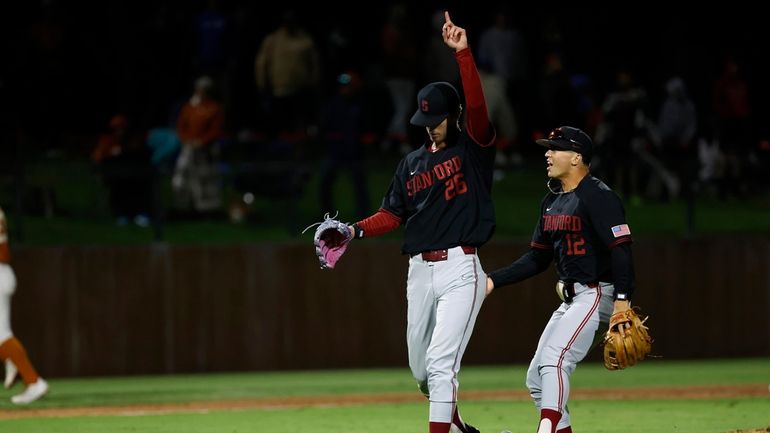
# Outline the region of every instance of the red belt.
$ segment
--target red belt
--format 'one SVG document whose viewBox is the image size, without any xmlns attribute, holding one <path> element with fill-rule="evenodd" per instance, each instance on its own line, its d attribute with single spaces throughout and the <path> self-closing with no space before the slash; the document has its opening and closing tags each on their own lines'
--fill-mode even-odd
<svg viewBox="0 0 770 433">
<path fill-rule="evenodd" d="M 442 261 L 447 260 L 448 256 L 448 249 L 437 250 L 427 251 L 419 253 L 412 255 L 412 258 L 418 254 L 420 254 L 423 260 L 430 262 Z M 465 254 L 475 254 L 477 250 L 475 247 L 469 246 L 460 246 Z"/>
</svg>

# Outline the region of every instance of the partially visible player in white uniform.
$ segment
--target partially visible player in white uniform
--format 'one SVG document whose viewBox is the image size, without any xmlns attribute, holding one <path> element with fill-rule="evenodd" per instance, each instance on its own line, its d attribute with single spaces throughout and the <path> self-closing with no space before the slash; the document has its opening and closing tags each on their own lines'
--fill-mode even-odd
<svg viewBox="0 0 770 433">
<path fill-rule="evenodd" d="M 634 288 L 634 274 L 631 251 L 631 233 L 625 219 L 625 213 L 621 200 L 607 185 L 590 175 L 589 168 L 593 147 L 591 138 L 578 128 L 563 126 L 552 130 L 547 139 L 539 139 L 537 143 L 548 148 L 545 154 L 547 165 L 548 191 L 541 205 L 541 215 L 531 241 L 530 250 L 509 266 L 489 273 L 487 284 L 487 295 L 496 288 L 524 280 L 549 268 L 551 262 L 555 261 L 558 277 L 557 292 L 563 301 L 553 314 L 544 329 L 527 373 L 526 384 L 541 415 L 537 433 L 572 433 L 572 424 L 567 405 L 570 388 L 569 378 L 579 362 L 584 358 L 606 329 L 610 315 L 630 309 L 629 300 Z"/>
<path fill-rule="evenodd" d="M 418 108 L 410 123 L 425 128 L 429 140 L 401 159 L 379 212 L 351 226 L 356 238 L 378 236 L 405 225 L 405 237 L 401 252 L 410 257 L 407 281 L 407 339 L 410 368 L 419 388 L 430 401 L 429 433 L 478 433 L 476 429 L 462 421 L 457 405 L 461 362 L 484 298 L 486 278 L 476 251 L 488 241 L 495 229 L 495 215 L 491 197 L 495 134 L 490 123 L 480 79 L 464 29 L 454 25 L 446 12 L 442 34 L 445 44 L 454 51 L 459 66 L 467 109 L 463 117 L 459 94 L 452 84 L 445 82 L 430 83 L 418 92 Z"/>
<path fill-rule="evenodd" d="M 16 404 L 28 404 L 37 400 L 48 392 L 48 383 L 40 377 L 28 357 L 25 349 L 21 342 L 13 335 L 10 322 L 11 304 L 11 299 L 16 287 L 16 280 L 15 275 L 10 265 L 10 254 L 8 244 L 8 237 L 6 217 L 2 209 L 0 209 L 0 360 L 5 361 L 6 373 L 4 386 L 7 390 L 12 387 L 19 373 L 27 388 L 22 393 L 11 397 L 11 401 Z"/>
</svg>

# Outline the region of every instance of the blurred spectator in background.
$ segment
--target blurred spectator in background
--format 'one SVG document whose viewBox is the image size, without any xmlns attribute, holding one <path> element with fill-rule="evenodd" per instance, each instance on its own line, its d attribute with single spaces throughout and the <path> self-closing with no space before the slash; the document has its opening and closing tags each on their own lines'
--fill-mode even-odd
<svg viewBox="0 0 770 433">
<path fill-rule="evenodd" d="M 698 167 L 698 157 L 696 150 L 695 136 L 697 129 L 697 122 L 695 106 L 688 93 L 684 81 L 679 77 L 673 77 L 666 82 L 665 89 L 667 95 L 660 110 L 657 126 L 657 130 L 661 148 L 662 157 L 668 170 L 674 171 L 677 175 L 684 194 L 689 198 L 693 190 Z M 668 197 L 672 199 L 677 197 Z"/>
<path fill-rule="evenodd" d="M 386 85 L 390 94 L 393 111 L 387 131 L 386 139 L 382 144 L 383 150 L 390 151 L 396 148 L 403 154 L 408 153 L 411 149 L 407 120 L 411 114 L 415 85 L 415 76 L 417 72 L 417 52 L 409 21 L 409 12 L 406 3 L 400 2 L 395 2 L 388 7 L 387 18 L 381 33 L 381 40 L 382 56 Z"/>
<path fill-rule="evenodd" d="M 528 66 L 528 61 L 523 39 L 517 30 L 511 27 L 509 5 L 502 3 L 494 14 L 491 25 L 484 30 L 479 39 L 479 61 L 487 64 L 490 71 L 505 80 L 508 91 L 519 83 L 526 79 Z M 510 92 L 507 96 L 511 98 Z"/>
<path fill-rule="evenodd" d="M 459 72 L 456 66 L 456 61 L 453 53 L 447 50 L 443 40 L 436 38 L 432 32 L 427 40 L 423 65 L 423 74 L 427 82 L 444 81 L 449 82 L 457 87 L 460 83 L 460 77 Z M 434 31 L 439 32 L 441 31 L 445 22 L 444 9 L 439 9 L 432 14 L 430 24 Z"/>
<path fill-rule="evenodd" d="M 348 71 L 337 76 L 338 92 L 328 100 L 321 113 L 320 132 L 326 146 L 326 156 L 322 163 L 320 175 L 320 202 L 323 212 L 334 214 L 339 210 L 335 207 L 333 198 L 334 182 L 343 169 L 350 173 L 355 200 L 357 218 L 362 219 L 369 215 L 369 202 L 365 163 L 365 154 L 363 142 L 365 130 L 365 109 L 360 94 L 362 86 L 360 75 L 352 71 Z"/>
<path fill-rule="evenodd" d="M 507 84 L 500 76 L 489 72 L 486 64 L 479 62 L 479 73 L 482 85 L 487 101 L 490 122 L 498 125 L 496 146 L 498 150 L 495 164 L 499 169 L 512 165 L 519 165 L 522 161 L 522 156 L 516 152 L 514 147 L 518 131 L 518 123 L 514 114 L 513 108 L 507 96 Z M 495 170 L 495 178 L 499 179 L 503 174 L 505 170 Z"/>
<path fill-rule="evenodd" d="M 103 134 L 99 136 L 97 143 L 90 157 L 94 163 L 98 164 L 110 157 L 114 157 L 120 155 L 127 139 L 128 123 L 128 118 L 124 115 L 119 114 L 112 117 L 109 122 L 109 133 Z"/>
<path fill-rule="evenodd" d="M 222 0 L 207 0 L 205 7 L 195 18 L 194 24 L 195 40 L 196 46 L 193 59 L 195 76 L 205 75 L 211 77 L 219 90 L 219 98 L 225 112 L 229 112 L 231 108 L 231 78 L 234 53 L 229 49 L 233 31 L 231 21 L 222 9 Z"/>
<path fill-rule="evenodd" d="M 595 136 L 599 125 L 601 123 L 603 114 L 601 105 L 598 99 L 594 81 L 588 74 L 574 74 L 571 78 L 571 83 L 576 93 L 577 99 L 577 110 L 581 120 L 580 124 L 584 125 L 583 131 L 590 136 Z"/>
<path fill-rule="evenodd" d="M 510 164 L 517 165 L 522 162 L 522 156 L 515 151 L 515 146 L 519 131 L 519 125 L 512 102 L 512 92 L 511 88 L 517 80 L 521 79 L 526 63 L 522 42 L 518 32 L 510 28 L 507 7 L 503 5 L 494 15 L 493 22 L 480 36 L 478 50 L 478 65 L 484 91 L 487 101 L 490 119 L 497 127 L 497 141 L 496 166 L 504 167 Z M 503 171 L 497 171 L 496 176 L 500 175 Z"/>
<path fill-rule="evenodd" d="M 720 195 L 724 198 L 731 195 L 738 196 L 744 196 L 748 190 L 747 173 L 748 158 L 753 139 L 751 129 L 748 85 L 738 62 L 732 57 L 728 55 L 723 62 L 721 76 L 714 82 L 713 97 L 713 110 L 716 116 L 718 140 L 722 148 L 725 160 L 725 170 L 723 176 L 723 184 L 720 190 Z"/>
<path fill-rule="evenodd" d="M 155 170 L 160 173 L 169 173 L 173 170 L 181 148 L 181 144 L 175 128 L 165 126 L 161 126 L 150 129 L 147 135 L 146 143 L 151 153 L 151 162 Z"/>
<path fill-rule="evenodd" d="M 639 165 L 634 148 L 643 146 L 645 139 L 646 116 L 644 110 L 647 98 L 646 91 L 641 87 L 637 86 L 630 71 L 626 69 L 620 69 L 617 73 L 616 78 L 615 89 L 607 95 L 602 105 L 603 109 L 603 118 L 597 133 L 597 141 L 600 145 L 601 153 L 601 165 L 607 172 L 606 178 L 612 182 L 611 187 L 623 197 L 636 205 L 641 204 L 641 198 L 639 186 Z"/>
<path fill-rule="evenodd" d="M 294 10 L 288 10 L 283 13 L 279 28 L 267 35 L 260 45 L 255 62 L 255 71 L 257 87 L 260 93 L 264 112 L 268 119 L 267 126 L 274 134 L 304 137 L 315 124 L 318 108 L 321 69 L 317 47 L 311 36 L 300 24 Z"/>
<path fill-rule="evenodd" d="M 722 153 L 714 122 L 703 122 L 700 128 L 700 132 L 697 144 L 697 151 L 699 168 L 698 173 L 698 184 L 700 189 L 709 194 L 716 195 L 720 194 L 721 188 L 723 185 L 722 179 L 724 175 L 725 167 L 725 163 L 724 154 Z"/>
<path fill-rule="evenodd" d="M 109 132 L 100 135 L 91 156 L 93 162 L 100 173 L 108 192 L 110 210 L 118 225 L 125 225 L 132 221 L 138 225 L 144 227 L 149 226 L 152 206 L 152 185 L 153 173 L 150 162 L 150 153 L 145 145 L 143 136 L 131 132 L 128 117 L 119 114 L 112 117 L 109 123 Z"/>
<path fill-rule="evenodd" d="M 217 154 L 216 141 L 223 136 L 224 115 L 221 105 L 211 97 L 213 82 L 208 76 L 202 76 L 196 80 L 194 94 L 182 108 L 177 123 L 177 133 L 182 145 L 181 151 L 177 159 L 172 181 L 172 185 L 178 210 L 185 211 L 191 210 L 198 215 L 213 213 L 220 209 L 222 202 L 221 182 L 217 165 Z"/>
<path fill-rule="evenodd" d="M 555 126 L 564 124 L 575 125 L 579 128 L 584 128 L 583 121 L 578 112 L 578 97 L 573 87 L 569 73 L 564 67 L 562 53 L 556 50 L 547 53 L 544 58 L 543 73 L 540 91 L 540 99 L 542 111 L 541 123 L 538 129 L 542 131 L 549 131 Z"/>
</svg>

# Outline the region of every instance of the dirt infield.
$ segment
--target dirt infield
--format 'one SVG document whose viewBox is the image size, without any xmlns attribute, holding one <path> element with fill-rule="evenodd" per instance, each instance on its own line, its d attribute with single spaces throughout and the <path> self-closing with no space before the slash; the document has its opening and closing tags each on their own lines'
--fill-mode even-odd
<svg viewBox="0 0 770 433">
<path fill-rule="evenodd" d="M 204 401 L 181 403 L 143 404 L 119 406 L 104 406 L 57 408 L 46 408 L 22 407 L 11 410 L 0 410 L 0 419 L 51 417 L 107 416 L 127 416 L 156 415 L 172 413 L 204 413 L 214 411 L 270 409 L 313 407 L 334 407 L 364 405 L 372 403 L 398 403 L 421 402 L 425 399 L 418 393 L 404 393 L 337 395 L 251 399 Z M 574 390 L 570 398 L 587 400 L 594 399 L 630 400 L 647 399 L 714 399 L 752 397 L 767 397 L 770 393 L 766 384 L 755 384 L 751 385 L 682 387 L 657 387 L 626 389 L 596 389 Z M 530 400 L 527 391 L 499 390 L 501 391 L 466 391 L 462 393 L 463 400 L 504 400 L 515 401 Z M 763 432 L 769 430 L 755 430 L 750 432 Z M 748 430 L 732 433 L 750 433 Z"/>
</svg>

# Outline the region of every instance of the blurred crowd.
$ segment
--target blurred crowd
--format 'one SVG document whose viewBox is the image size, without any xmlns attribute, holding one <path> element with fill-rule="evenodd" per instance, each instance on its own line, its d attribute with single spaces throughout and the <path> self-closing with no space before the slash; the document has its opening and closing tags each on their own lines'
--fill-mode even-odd
<svg viewBox="0 0 770 433">
<path fill-rule="evenodd" d="M 110 208 L 118 223 L 145 225 L 158 216 L 157 182 L 170 182 L 174 200 L 165 218 L 229 215 L 232 220 L 244 219 L 244 202 L 256 194 L 280 198 L 299 196 L 313 172 L 319 174 L 318 208 L 335 210 L 334 186 L 340 173 L 348 177 L 359 218 L 370 214 L 366 167 L 382 158 L 398 157 L 423 142 L 424 132 L 408 125 L 418 88 L 431 81 L 448 81 L 460 86 L 453 58 L 438 37 L 444 14 L 438 3 L 385 2 L 354 11 L 340 11 L 331 6 L 278 7 L 217 0 L 189 2 L 182 7 L 166 2 L 102 2 L 86 13 L 59 0 L 29 3 L 13 31 L 6 64 L 0 71 L 0 94 L 13 100 L 13 113 L 4 119 L 6 167 L 53 151 L 89 156 L 108 190 Z M 599 146 L 592 168 L 631 204 L 673 200 L 706 193 L 725 200 L 770 193 L 770 185 L 762 173 L 770 158 L 770 131 L 764 120 L 769 113 L 768 86 L 757 79 L 768 69 L 761 48 L 752 33 L 735 33 L 731 15 L 708 14 L 704 22 L 684 24 L 669 16 L 566 10 L 561 13 L 519 10 L 499 2 L 457 6 L 475 38 L 471 40 L 498 140 L 497 174 L 542 157 L 532 142 L 557 125 L 571 124 L 588 132 Z M 223 194 L 225 183 L 240 194 L 235 202 Z"/>
</svg>

